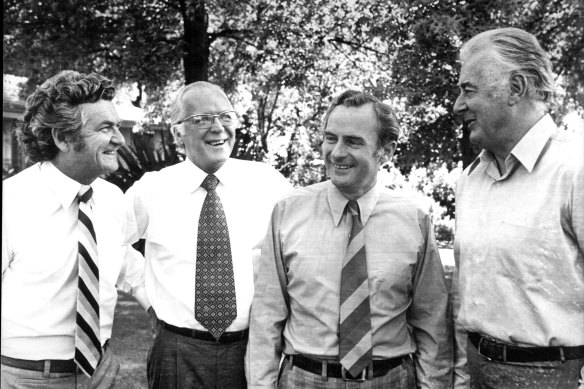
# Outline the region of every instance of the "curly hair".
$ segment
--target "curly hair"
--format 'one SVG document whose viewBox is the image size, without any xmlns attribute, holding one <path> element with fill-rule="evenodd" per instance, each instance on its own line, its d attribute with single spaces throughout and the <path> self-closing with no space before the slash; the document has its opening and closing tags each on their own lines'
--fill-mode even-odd
<svg viewBox="0 0 584 389">
<path fill-rule="evenodd" d="M 535 36 L 521 29 L 508 27 L 485 31 L 473 37 L 461 46 L 459 58 L 464 61 L 474 54 L 487 50 L 491 50 L 490 56 L 499 66 L 508 69 L 514 74 L 523 74 L 527 81 L 528 95 L 533 99 L 548 104 L 554 95 L 554 80 L 552 72 L 552 67 L 549 54 L 543 50 Z"/>
<path fill-rule="evenodd" d="M 372 104 L 377 117 L 378 125 L 378 149 L 383 150 L 392 142 L 397 141 L 400 131 L 399 125 L 395 114 L 391 107 L 383 102 L 373 95 L 369 93 L 352 90 L 347 90 L 335 98 L 332 102 L 325 115 L 324 119 L 323 128 L 326 128 L 328 119 L 334 108 L 340 105 L 347 107 L 359 107 L 368 104 Z"/>
<path fill-rule="evenodd" d="M 55 158 L 59 150 L 55 144 L 53 136 L 54 129 L 59 140 L 66 141 L 74 145 L 75 150 L 83 150 L 84 144 L 81 140 L 81 130 L 86 120 L 82 112 L 80 104 L 97 102 L 101 99 L 110 101 L 114 98 L 115 90 L 110 80 L 96 73 L 85 74 L 70 70 L 65 70 L 50 78 L 37 88 L 26 100 L 23 120 L 17 122 L 15 133 L 23 153 L 31 163 L 51 160 Z"/>
</svg>

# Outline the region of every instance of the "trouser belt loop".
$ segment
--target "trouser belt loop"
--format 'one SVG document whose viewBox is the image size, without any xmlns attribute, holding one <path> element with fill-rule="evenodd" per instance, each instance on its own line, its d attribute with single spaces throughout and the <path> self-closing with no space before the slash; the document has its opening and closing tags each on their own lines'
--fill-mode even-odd
<svg viewBox="0 0 584 389">
<path fill-rule="evenodd" d="M 565 362 L 565 358 L 564 351 L 563 347 L 559 347 L 560 357 L 562 363 L 564 363 Z"/>
<path fill-rule="evenodd" d="M 46 360 L 45 359 L 44 364 L 43 378 L 49 378 L 50 376 L 51 361 L 50 360 Z"/>
<path fill-rule="evenodd" d="M 507 345 L 505 344 L 503 344 L 503 362 L 507 362 Z"/>
<path fill-rule="evenodd" d="M 293 355 L 289 355 L 290 360 L 288 361 L 290 362 L 289 365 L 289 369 L 292 370 L 294 366 L 294 365 L 293 361 L 294 357 Z"/>
<path fill-rule="evenodd" d="M 372 361 L 369 365 L 369 368 L 367 374 L 367 380 L 371 381 L 373 378 L 374 370 L 373 372 L 374 366 L 373 368 L 373 363 Z"/>
<path fill-rule="evenodd" d="M 321 371 L 321 376 L 324 382 L 327 382 L 328 380 L 328 363 L 326 360 L 322 360 L 321 362 L 322 366 Z"/>
</svg>

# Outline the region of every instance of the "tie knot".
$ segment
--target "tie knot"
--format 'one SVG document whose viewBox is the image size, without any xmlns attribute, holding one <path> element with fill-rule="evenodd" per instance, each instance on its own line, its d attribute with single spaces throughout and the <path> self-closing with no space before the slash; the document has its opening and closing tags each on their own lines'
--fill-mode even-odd
<svg viewBox="0 0 584 389">
<path fill-rule="evenodd" d="M 92 188 L 90 187 L 86 190 L 84 192 L 84 189 L 86 188 L 82 187 L 78 195 L 79 201 L 80 202 L 86 203 L 87 202 L 91 199 L 93 192 Z"/>
<path fill-rule="evenodd" d="M 355 200 L 350 200 L 347 205 L 347 211 L 351 213 L 353 217 L 354 216 L 359 216 L 360 211 L 359 210 L 359 205 L 357 201 Z"/>
<path fill-rule="evenodd" d="M 209 174 L 204 180 L 201 185 L 207 192 L 214 191 L 217 186 L 219 182 L 218 178 L 212 174 Z"/>
</svg>

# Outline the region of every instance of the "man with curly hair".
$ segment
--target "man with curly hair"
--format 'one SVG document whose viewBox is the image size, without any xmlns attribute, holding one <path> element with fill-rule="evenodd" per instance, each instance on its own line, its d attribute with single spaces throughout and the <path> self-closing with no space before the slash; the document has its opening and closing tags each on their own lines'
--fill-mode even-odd
<svg viewBox="0 0 584 389">
<path fill-rule="evenodd" d="M 149 307 L 143 284 L 143 258 L 129 246 L 124 245 L 126 214 L 121 190 L 98 177 L 118 169 L 117 149 L 125 144 L 119 129 L 120 121 L 112 101 L 115 91 L 109 80 L 95 73 L 84 74 L 73 71 L 63 71 L 43 83 L 27 100 L 23 121 L 18 124 L 16 134 L 24 154 L 33 165 L 3 183 L 2 247 L 1 388 L 50 388 L 112 388 L 120 366 L 108 345 L 117 297 L 116 286 L 132 294 L 145 308 Z"/>
</svg>

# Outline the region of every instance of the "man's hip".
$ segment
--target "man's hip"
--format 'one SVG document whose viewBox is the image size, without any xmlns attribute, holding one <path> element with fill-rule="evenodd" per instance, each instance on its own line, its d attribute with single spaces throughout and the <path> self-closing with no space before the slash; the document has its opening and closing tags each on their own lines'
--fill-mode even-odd
<svg viewBox="0 0 584 389">
<path fill-rule="evenodd" d="M 106 342 L 103 348 L 102 356 L 92 377 L 88 377 L 78 368 L 73 359 L 67 360 L 28 360 L 1 356 L 2 388 L 12 389 L 37 388 L 53 388 L 57 389 L 68 388 L 113 388 L 120 368 L 120 364 L 109 346 L 109 342 Z"/>
<path fill-rule="evenodd" d="M 287 355 L 281 367 L 278 387 L 283 389 L 292 388 L 324 388 L 329 389 L 344 388 L 349 384 L 357 385 L 364 388 L 385 388 L 390 387 L 394 388 L 407 389 L 416 387 L 415 372 L 413 361 L 409 355 L 383 360 L 375 360 L 356 377 L 352 377 L 337 361 L 318 360 L 298 354 L 296 355 Z"/>
</svg>

